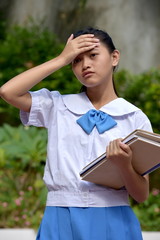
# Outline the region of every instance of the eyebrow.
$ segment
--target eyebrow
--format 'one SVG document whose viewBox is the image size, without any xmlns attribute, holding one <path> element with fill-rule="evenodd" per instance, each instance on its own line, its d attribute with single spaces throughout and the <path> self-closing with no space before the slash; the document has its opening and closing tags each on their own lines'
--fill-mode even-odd
<svg viewBox="0 0 160 240">
<path fill-rule="evenodd" d="M 99 49 L 97 48 L 95 48 L 90 50 L 87 52 L 98 51 L 99 53 Z"/>
<path fill-rule="evenodd" d="M 72 63 L 75 61 L 73 60 L 77 60 L 75 59 L 82 57 L 80 56 L 86 53 L 99 52 L 99 49 L 92 49 L 90 50 L 80 54 L 73 59 Z"/>
</svg>

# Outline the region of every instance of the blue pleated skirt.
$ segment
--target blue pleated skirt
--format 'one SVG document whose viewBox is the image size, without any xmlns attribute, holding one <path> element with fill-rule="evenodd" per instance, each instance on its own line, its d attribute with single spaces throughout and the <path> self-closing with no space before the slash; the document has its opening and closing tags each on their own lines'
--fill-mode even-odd
<svg viewBox="0 0 160 240">
<path fill-rule="evenodd" d="M 44 214 L 37 236 L 36 240 L 142 240 L 141 228 L 138 220 L 132 210 L 129 206 L 103 207 L 82 208 L 78 207 L 51 207 L 47 206 L 45 210 Z"/>
</svg>

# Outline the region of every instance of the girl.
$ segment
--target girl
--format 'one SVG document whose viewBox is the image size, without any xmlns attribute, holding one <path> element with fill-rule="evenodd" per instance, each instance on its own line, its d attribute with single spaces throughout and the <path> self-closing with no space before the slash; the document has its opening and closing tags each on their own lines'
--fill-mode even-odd
<svg viewBox="0 0 160 240">
<path fill-rule="evenodd" d="M 47 128 L 48 134 L 47 160 L 44 175 L 44 180 L 48 190 L 47 200 L 45 212 L 37 236 L 37 240 L 134 240 L 138 240 L 142 239 L 141 230 L 138 221 L 129 205 L 128 198 L 128 194 L 138 202 L 142 202 L 148 197 L 149 191 L 149 182 L 147 176 L 142 177 L 133 170 L 132 163 L 132 152 L 129 146 L 122 143 L 120 139 L 124 137 L 136 129 L 143 129 L 148 131 L 152 131 L 151 125 L 145 114 L 139 109 L 122 98 L 118 97 L 115 90 L 112 76 L 115 69 L 119 62 L 120 53 L 115 47 L 110 36 L 105 32 L 97 29 L 89 28 L 71 35 L 68 40 L 64 49 L 59 56 L 49 61 L 31 69 L 15 77 L 1 87 L 0 92 L 2 98 L 8 102 L 21 110 L 21 117 L 23 124 Z M 119 169 L 125 185 L 125 189 L 116 190 L 98 185 L 88 182 L 82 181 L 79 176 L 80 170 L 88 163 L 104 152 L 107 146 L 107 155 Z M 73 72 L 77 78 L 83 85 L 83 91 L 78 94 L 61 95 L 58 91 L 50 91 L 46 89 L 42 89 L 34 92 L 28 92 L 32 87 L 37 84 L 50 74 L 70 63 L 71 63 Z"/>
</svg>

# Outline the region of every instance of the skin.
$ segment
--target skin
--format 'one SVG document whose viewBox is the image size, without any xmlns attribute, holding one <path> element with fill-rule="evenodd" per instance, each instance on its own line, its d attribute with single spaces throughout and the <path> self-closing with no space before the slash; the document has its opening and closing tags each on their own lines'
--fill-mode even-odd
<svg viewBox="0 0 160 240">
<path fill-rule="evenodd" d="M 112 77 L 113 71 L 113 67 L 117 65 L 119 60 L 119 53 L 116 49 L 111 55 L 105 45 L 102 43 L 98 43 L 100 44 L 93 49 L 87 52 L 81 54 L 76 57 L 72 63 L 72 69 L 75 75 L 80 82 L 87 87 L 87 94 L 93 105 L 98 109 L 107 103 L 117 98 L 113 88 Z"/>
<path fill-rule="evenodd" d="M 29 112 L 31 107 L 32 100 L 30 95 L 28 92 L 31 88 L 37 84 L 49 75 L 63 67 L 71 63 L 72 65 L 72 69 L 75 75 L 80 82 L 87 87 L 87 95 L 95 108 L 98 109 L 109 102 L 117 98 L 117 95 L 115 94 L 112 81 L 113 67 L 118 64 L 120 55 L 118 49 L 111 53 L 110 54 L 107 48 L 99 39 L 95 38 L 93 34 L 88 34 L 82 35 L 74 39 L 72 34 L 69 38 L 64 49 L 60 55 L 53 59 L 38 66 L 24 72 L 13 78 L 2 86 L 0 89 L 0 96 L 8 103 L 24 111 Z M 132 152 L 128 145 L 122 143 L 120 139 L 116 139 L 107 145 L 107 157 L 118 167 L 125 184 L 125 186 L 129 194 L 138 202 L 142 202 L 147 199 L 149 192 L 149 182 L 147 176 L 143 177 L 135 172 L 132 166 Z"/>
</svg>

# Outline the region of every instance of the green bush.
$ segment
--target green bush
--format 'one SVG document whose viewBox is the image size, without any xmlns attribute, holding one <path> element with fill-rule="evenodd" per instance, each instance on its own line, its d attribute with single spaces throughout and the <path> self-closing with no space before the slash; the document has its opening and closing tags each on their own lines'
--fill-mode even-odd
<svg viewBox="0 0 160 240">
<path fill-rule="evenodd" d="M 116 73 L 115 78 L 116 87 L 117 87 L 119 95 L 123 97 L 130 102 L 134 104 L 138 107 L 143 110 L 150 120 L 151 121 L 154 132 L 159 133 L 160 135 L 160 69 L 153 69 L 143 73 L 136 75 L 130 74 L 128 71 L 124 70 L 121 71 Z M 150 189 L 155 188 L 155 187 L 159 189 L 160 189 L 160 169 L 150 174 Z"/>
<path fill-rule="evenodd" d="M 45 129 L 40 129 L 32 127 L 29 128 L 21 126 L 17 127 L 12 127 L 8 125 L 4 125 L 4 126 L 0 128 L 0 196 L 0 213 L 1 219 L 0 224 L 0 228 L 4 228 L 27 227 L 37 228 L 41 218 L 44 209 L 46 197 L 46 189 L 43 182 L 42 178 L 43 174 L 46 155 L 46 147 L 47 135 Z"/>
<path fill-rule="evenodd" d="M 13 27 L 13 28 L 6 32 L 2 39 L 0 38 L 0 80 L 1 86 L 10 79 L 20 73 L 55 57 L 61 52 L 64 46 L 57 38 L 54 34 L 51 33 L 47 30 L 40 26 L 33 25 L 29 27 L 25 28 L 18 26 Z M 78 92 L 80 88 L 80 84 L 73 75 L 71 71 L 70 66 L 67 66 L 62 69 L 52 74 L 43 81 L 37 86 L 33 88 L 34 90 L 45 87 L 51 90 L 59 90 L 63 93 L 69 93 Z M 16 126 L 19 121 L 18 111 L 14 108 L 6 103 L 0 99 L 0 125 L 4 122 L 9 123 Z"/>
<path fill-rule="evenodd" d="M 37 228 L 44 208 L 46 192 L 42 179 L 46 155 L 46 140 L 47 138 L 45 129 L 38 129 L 33 127 L 25 128 L 20 125 L 19 115 L 19 111 L 6 103 L 0 98 L 0 125 L 7 123 L 19 127 L 12 127 L 7 124 L 0 128 L 0 185 L 1 189 L 0 198 L 0 217 L 1 215 L 0 227 L 25 227 L 29 226 Z M 6 32 L 5 22 L 0 23 L 1 28 L 0 45 L 0 83 L 3 84 L 16 75 L 32 67 L 51 59 L 56 56 L 62 51 L 64 44 L 60 42 L 56 36 L 40 26 L 33 25 L 27 28 L 16 26 Z M 115 80 L 119 96 L 125 98 L 142 109 L 147 115 L 151 121 L 155 132 L 160 133 L 160 116 L 159 112 L 160 106 L 160 69 L 154 69 L 141 74 L 135 75 L 131 74 L 125 70 L 121 70 L 115 74 Z M 143 230 L 159 230 L 160 223 L 154 217 L 158 218 L 159 194 L 155 195 L 152 194 L 153 186 L 160 190 L 160 178 L 159 177 L 158 170 L 151 174 L 151 193 L 149 198 L 144 204 L 134 205 L 133 206 L 142 223 Z M 62 93 L 74 93 L 79 92 L 80 84 L 73 75 L 69 65 L 67 66 L 46 78 L 46 79 L 33 88 L 33 91 L 44 87 L 50 90 L 58 90 Z"/>
<path fill-rule="evenodd" d="M 41 220 L 45 206 L 47 190 L 42 180 L 46 156 L 46 151 L 47 133 L 44 128 L 24 127 L 21 125 L 18 127 L 12 127 L 6 124 L 2 127 L 0 127 L 0 189 L 1 187 L 0 196 L 0 213 L 1 219 L 0 224 L 0 228 L 15 228 L 19 227 L 22 228 L 29 227 L 37 229 Z M 140 204 L 136 204 L 132 200 L 131 204 L 142 225 L 142 229 L 148 231 L 159 231 L 160 221 L 160 191 L 153 188 L 147 201 Z"/>
<path fill-rule="evenodd" d="M 153 188 L 150 194 L 148 199 L 145 202 L 138 205 L 136 205 L 133 207 L 134 211 L 139 219 L 142 227 L 143 231 L 160 231 L 160 189 L 157 189 Z"/>
<path fill-rule="evenodd" d="M 134 104 L 138 107 L 144 111 L 144 112 L 149 118 L 152 124 L 153 128 L 155 132 L 160 133 L 160 111 L 159 113 L 160 107 L 160 69 L 154 69 L 137 75 L 130 74 L 129 72 L 128 72 L 124 70 L 119 72 L 115 75 L 116 84 L 118 91 L 122 97 Z"/>
<path fill-rule="evenodd" d="M 39 26 L 32 24 L 26 28 L 18 26 L 14 27 L 8 31 L 3 31 L 3 35 L 0 39 L 0 63 L 1 67 L 0 72 L 0 79 L 1 85 L 3 84 L 16 75 L 28 69 L 51 59 L 59 54 L 62 50 L 65 43 L 61 43 L 55 35 L 51 33 L 42 26 Z M 160 106 L 160 69 L 154 69 L 141 74 L 135 75 L 131 74 L 125 70 L 121 70 L 115 74 L 115 80 L 119 96 L 125 98 L 142 109 L 151 120 L 153 127 L 156 132 L 160 132 L 160 116 L 159 112 Z M 58 90 L 62 93 L 75 93 L 79 91 L 81 85 L 76 79 L 71 71 L 70 66 L 66 66 L 48 77 L 43 81 L 33 88 L 33 91 L 44 87 L 50 90 Z M 14 125 L 20 124 L 18 110 L 17 110 L 0 99 L 0 122 L 1 126 L 5 122 Z"/>
</svg>

